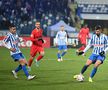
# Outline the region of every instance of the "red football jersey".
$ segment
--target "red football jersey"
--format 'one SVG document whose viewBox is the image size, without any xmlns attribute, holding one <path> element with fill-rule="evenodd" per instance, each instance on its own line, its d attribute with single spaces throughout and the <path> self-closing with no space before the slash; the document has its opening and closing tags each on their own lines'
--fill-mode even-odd
<svg viewBox="0 0 108 90">
<path fill-rule="evenodd" d="M 90 38 L 89 33 L 89 28 L 82 28 L 79 33 L 78 37 L 81 38 L 86 38 L 84 39 L 89 38 Z"/>
<path fill-rule="evenodd" d="M 89 32 L 89 28 L 81 28 L 81 29 L 78 35 L 78 38 L 82 44 L 86 44 L 87 42 L 87 38 L 90 38 Z"/>
<path fill-rule="evenodd" d="M 41 38 L 42 38 L 43 30 L 41 29 L 38 30 L 36 27 L 32 32 L 31 35 L 31 40 L 33 45 L 37 45 L 41 46 L 42 45 L 42 41 L 37 40 Z"/>
</svg>

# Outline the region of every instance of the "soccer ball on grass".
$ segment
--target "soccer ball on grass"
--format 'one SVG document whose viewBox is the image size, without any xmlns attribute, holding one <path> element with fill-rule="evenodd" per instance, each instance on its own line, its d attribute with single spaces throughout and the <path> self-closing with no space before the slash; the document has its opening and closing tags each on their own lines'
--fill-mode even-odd
<svg viewBox="0 0 108 90">
<path fill-rule="evenodd" d="M 84 76 L 80 75 L 77 75 L 77 76 L 76 80 L 81 82 L 84 81 Z"/>
</svg>

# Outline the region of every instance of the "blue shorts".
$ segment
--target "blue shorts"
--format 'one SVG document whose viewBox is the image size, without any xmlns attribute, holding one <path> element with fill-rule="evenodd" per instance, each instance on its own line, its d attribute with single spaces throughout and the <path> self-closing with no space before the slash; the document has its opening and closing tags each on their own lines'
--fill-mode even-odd
<svg viewBox="0 0 108 90">
<path fill-rule="evenodd" d="M 67 45 L 58 45 L 58 50 L 67 50 Z"/>
<path fill-rule="evenodd" d="M 89 58 L 92 62 L 93 64 L 98 60 L 102 61 L 101 62 L 102 64 L 103 62 L 105 59 L 105 58 L 106 57 L 94 54 L 92 54 Z"/>
<path fill-rule="evenodd" d="M 15 61 L 19 61 L 17 60 L 24 59 L 25 58 L 23 54 L 21 53 L 17 53 L 19 54 L 14 54 L 11 56 L 14 60 Z"/>
</svg>

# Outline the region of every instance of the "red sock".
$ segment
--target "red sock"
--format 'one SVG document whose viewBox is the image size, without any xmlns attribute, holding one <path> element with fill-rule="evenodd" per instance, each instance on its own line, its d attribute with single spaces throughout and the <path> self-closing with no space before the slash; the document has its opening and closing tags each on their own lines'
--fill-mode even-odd
<svg viewBox="0 0 108 90">
<path fill-rule="evenodd" d="M 29 59 L 28 64 L 29 68 L 30 67 L 33 61 L 33 59 Z"/>
<path fill-rule="evenodd" d="M 83 47 L 82 45 L 79 49 L 79 51 L 83 51 L 85 48 L 84 44 Z"/>
<path fill-rule="evenodd" d="M 42 55 L 41 55 L 37 57 L 37 61 L 41 60 L 43 57 Z"/>
</svg>

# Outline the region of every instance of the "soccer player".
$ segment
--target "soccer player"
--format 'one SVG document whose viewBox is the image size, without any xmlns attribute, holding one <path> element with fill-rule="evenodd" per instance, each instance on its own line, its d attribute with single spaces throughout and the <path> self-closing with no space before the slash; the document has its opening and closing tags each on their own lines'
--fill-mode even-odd
<svg viewBox="0 0 108 90">
<path fill-rule="evenodd" d="M 3 45 L 10 50 L 11 57 L 15 60 L 13 61 L 19 62 L 19 63 L 18 67 L 14 70 L 12 70 L 12 72 L 15 78 L 18 78 L 17 73 L 18 71 L 23 70 L 28 80 L 30 80 L 34 78 L 35 76 L 36 75 L 33 76 L 29 75 L 28 70 L 27 72 L 26 65 L 27 63 L 24 56 L 20 50 L 18 46 L 19 38 L 16 32 L 16 27 L 13 25 L 9 25 L 9 32 L 6 37 L 5 37 L 3 41 Z"/>
<path fill-rule="evenodd" d="M 93 78 L 96 73 L 99 66 L 104 62 L 105 58 L 104 54 L 103 56 L 99 54 L 103 51 L 104 51 L 108 44 L 108 40 L 106 35 L 102 34 L 102 30 L 101 26 L 96 26 L 95 29 L 95 35 L 94 33 L 89 41 L 88 45 L 87 46 L 83 51 L 79 52 L 79 55 L 81 55 L 86 52 L 89 48 L 93 46 L 93 51 L 91 55 L 82 69 L 80 73 L 81 77 L 82 75 L 82 78 L 84 73 L 91 64 L 94 64 L 94 67 L 91 73 L 89 78 L 89 82 L 93 82 L 92 78 Z M 77 75 L 75 75 L 74 78 L 77 78 Z"/>
<path fill-rule="evenodd" d="M 60 31 L 57 32 L 56 37 L 56 44 L 58 47 L 58 54 L 57 52 L 58 61 L 63 61 L 62 57 L 66 54 L 67 50 L 67 34 L 64 30 L 64 26 L 62 26 L 64 25 L 60 26 Z M 63 54 L 60 54 L 62 49 L 63 50 L 65 50 L 61 53 Z"/>
<path fill-rule="evenodd" d="M 80 41 L 81 45 L 81 47 L 76 51 L 78 52 L 83 51 L 85 48 L 87 44 L 87 39 L 90 38 L 89 31 L 89 29 L 86 24 L 83 26 L 83 29 L 82 27 L 78 35 L 78 40 Z"/>
<path fill-rule="evenodd" d="M 30 52 L 30 58 L 28 62 L 28 69 L 31 70 L 31 66 L 34 59 L 37 53 L 39 53 L 39 56 L 37 57 L 35 63 L 36 61 L 36 66 L 39 66 L 39 63 L 38 62 L 43 58 L 44 54 L 44 50 L 43 46 L 44 40 L 42 38 L 43 31 L 40 27 L 40 22 L 37 21 L 35 25 L 37 27 L 32 31 L 31 36 L 31 38 L 32 44 Z"/>
</svg>

